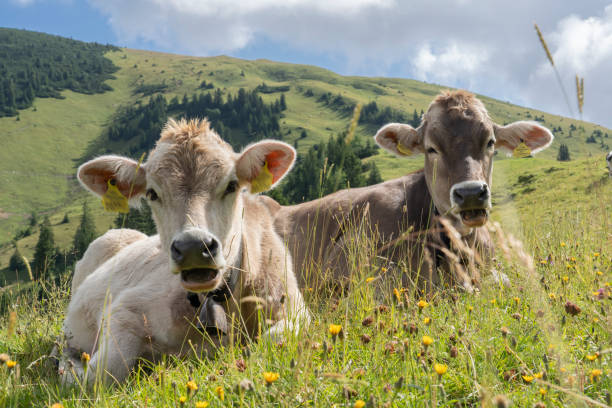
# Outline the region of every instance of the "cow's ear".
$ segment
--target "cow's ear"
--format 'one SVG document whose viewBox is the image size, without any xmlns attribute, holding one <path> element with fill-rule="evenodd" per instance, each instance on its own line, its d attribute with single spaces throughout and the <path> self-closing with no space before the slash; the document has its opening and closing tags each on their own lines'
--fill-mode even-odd
<svg viewBox="0 0 612 408">
<path fill-rule="evenodd" d="M 496 140 L 496 147 L 500 148 L 504 148 L 512 152 L 519 144 L 524 143 L 530 149 L 532 154 L 538 153 L 540 151 L 545 149 L 550 146 L 554 138 L 551 132 L 546 128 L 535 122 L 527 121 L 519 121 L 503 126 L 495 125 L 494 129 Z"/>
<path fill-rule="evenodd" d="M 377 144 L 388 151 L 400 157 L 406 157 L 423 152 L 422 141 L 418 130 L 407 124 L 392 123 L 386 125 L 379 129 L 374 138 Z"/>
<path fill-rule="evenodd" d="M 146 175 L 144 166 L 131 159 L 119 156 L 109 155 L 105 155 L 87 162 L 80 166 L 77 172 L 77 177 L 83 186 L 98 196 L 104 196 L 109 188 L 109 184 L 115 185 L 121 194 L 126 198 L 130 199 L 134 205 L 137 205 L 137 200 L 132 200 L 139 198 L 144 194 L 146 187 Z"/>
<path fill-rule="evenodd" d="M 247 147 L 241 154 L 236 163 L 236 174 L 239 180 L 250 184 L 250 189 L 251 193 L 259 193 L 273 188 L 288 172 L 292 167 L 295 161 L 296 155 L 295 149 L 289 145 L 285 143 L 277 141 L 268 140 L 259 142 Z"/>
</svg>

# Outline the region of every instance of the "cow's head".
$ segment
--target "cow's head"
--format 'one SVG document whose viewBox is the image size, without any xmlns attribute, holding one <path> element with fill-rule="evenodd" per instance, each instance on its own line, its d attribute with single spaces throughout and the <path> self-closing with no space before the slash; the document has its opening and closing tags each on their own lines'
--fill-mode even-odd
<svg viewBox="0 0 612 408">
<path fill-rule="evenodd" d="M 612 177 L 612 151 L 611 151 L 607 154 L 606 158 L 607 166 L 609 172 L 609 176 Z"/>
<path fill-rule="evenodd" d="M 180 274 L 182 285 L 188 290 L 196 292 L 215 290 L 219 286 L 230 268 L 239 262 L 242 234 L 243 202 L 244 195 L 264 191 L 276 185 L 293 165 L 295 158 L 295 150 L 287 144 L 276 141 L 262 141 L 249 146 L 239 155 L 213 131 L 206 120 L 176 121 L 170 119 L 164 128 L 160 139 L 144 164 L 139 167 L 136 161 L 121 156 L 103 156 L 83 164 L 78 171 L 78 178 L 85 187 L 94 193 L 101 196 L 107 192 L 109 179 L 130 202 L 136 206 L 144 196 L 150 204 L 163 249 L 167 251 L 171 272 Z"/>
<path fill-rule="evenodd" d="M 512 151 L 523 142 L 535 154 L 551 145 L 553 137 L 549 130 L 533 122 L 520 121 L 504 126 L 497 125 L 490 119 L 483 103 L 470 93 L 463 91 L 443 92 L 432 102 L 423 118 L 421 125 L 416 129 L 406 124 L 389 124 L 383 127 L 376 133 L 375 140 L 380 146 L 400 157 L 406 157 L 419 153 L 425 153 L 425 175 L 428 188 L 438 211 L 451 217 L 458 230 L 463 234 L 467 234 L 472 228 L 484 225 L 488 218 L 488 211 L 491 205 L 490 194 L 493 155 L 496 147 Z"/>
</svg>

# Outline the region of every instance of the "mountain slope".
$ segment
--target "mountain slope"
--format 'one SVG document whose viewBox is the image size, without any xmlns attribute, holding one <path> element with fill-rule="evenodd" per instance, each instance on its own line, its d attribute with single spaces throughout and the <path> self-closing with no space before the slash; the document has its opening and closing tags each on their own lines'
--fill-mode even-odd
<svg viewBox="0 0 612 408">
<path fill-rule="evenodd" d="M 425 110 L 432 99 L 443 87 L 406 79 L 345 77 L 321 68 L 262 60 L 248 61 L 224 56 L 200 58 L 127 49 L 119 49 L 105 54 L 119 69 L 107 83 L 113 89 L 103 94 L 85 95 L 69 91 L 61 92 L 65 99 L 36 99 L 32 107 L 20 111 L 18 117 L 0 118 L 0 200 L 0 246 L 0 268 L 5 266 L 12 250 L 8 244 L 19 229 L 25 228 L 30 212 L 51 213 L 58 222 L 67 211 L 73 221 L 62 226 L 57 238 L 60 247 L 68 247 L 77 221 L 82 199 L 86 196 L 75 180 L 75 170 L 79 163 L 98 151 L 94 148 L 120 106 L 133 105 L 139 101 L 147 102 L 151 95 L 161 94 L 168 100 L 207 91 L 199 89 L 204 81 L 225 93 L 237 93 L 240 88 L 254 89 L 266 83 L 259 95 L 267 102 L 272 102 L 284 93 L 287 107 L 279 124 L 285 141 L 296 144 L 301 154 L 314 144 L 346 129 L 350 120 L 346 110 L 321 102 L 321 95 L 328 93 L 349 105 L 358 102 L 365 104 L 375 101 L 380 108 L 389 107 L 410 117 Z M 573 159 L 593 157 L 595 163 L 605 154 L 600 144 L 611 144 L 606 136 L 612 134 L 610 130 L 596 125 L 513 105 L 482 96 L 493 119 L 502 124 L 517 120 L 538 120 L 555 131 L 556 138 L 553 146 L 532 161 L 553 163 L 560 143 L 567 144 Z M 366 161 L 375 160 L 385 180 L 421 167 L 422 157 L 400 161 L 388 154 L 380 152 Z M 95 199 L 89 197 L 100 231 L 110 226 L 114 215 L 103 213 Z M 359 138 L 370 138 L 376 130 L 376 125 L 359 125 L 355 134 Z M 601 136 L 596 143 L 584 143 L 594 133 Z M 506 158 L 499 156 L 498 169 L 506 166 Z M 31 256 L 31 241 L 23 252 Z M 25 239 L 35 242 L 36 234 Z M 518 171 L 509 163 L 510 172 Z M 572 162 L 563 166 L 573 167 Z"/>
</svg>

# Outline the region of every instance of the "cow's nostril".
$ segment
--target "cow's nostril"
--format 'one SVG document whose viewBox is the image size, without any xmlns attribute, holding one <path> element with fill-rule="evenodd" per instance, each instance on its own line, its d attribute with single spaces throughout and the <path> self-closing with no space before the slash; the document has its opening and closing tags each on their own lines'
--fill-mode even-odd
<svg viewBox="0 0 612 408">
<path fill-rule="evenodd" d="M 219 245 L 218 241 L 214 238 L 211 237 L 211 238 L 204 240 L 204 256 L 209 256 L 213 257 L 216 255 Z"/>
<path fill-rule="evenodd" d="M 172 258 L 175 262 L 180 263 L 183 259 L 183 254 L 181 251 L 177 246 L 175 241 L 173 241 L 171 245 L 171 254 Z"/>
<path fill-rule="evenodd" d="M 484 200 L 488 199 L 489 195 L 489 190 L 487 185 L 483 185 L 482 187 L 482 191 L 480 192 L 479 197 L 480 199 Z"/>
<path fill-rule="evenodd" d="M 458 190 L 460 189 L 456 189 L 454 190 L 453 191 L 453 200 L 454 200 L 456 204 L 460 204 L 463 202 L 464 198 L 460 193 Z"/>
</svg>

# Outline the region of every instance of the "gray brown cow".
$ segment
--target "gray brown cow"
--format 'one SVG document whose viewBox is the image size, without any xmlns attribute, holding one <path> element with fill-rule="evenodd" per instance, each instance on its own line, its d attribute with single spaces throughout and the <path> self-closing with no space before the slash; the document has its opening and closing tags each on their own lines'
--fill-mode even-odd
<svg viewBox="0 0 612 408">
<path fill-rule="evenodd" d="M 440 228 L 440 221 L 450 223 L 459 234 L 464 244 L 482 254 L 490 252 L 491 242 L 485 225 L 491 205 L 490 191 L 494 152 L 497 147 L 512 151 L 520 145 L 535 153 L 549 146 L 554 138 L 550 131 L 536 123 L 520 121 L 502 127 L 491 120 L 482 102 L 466 91 L 443 92 L 432 102 L 423 118 L 422 124 L 416 129 L 406 124 L 389 124 L 381 128 L 374 138 L 378 144 L 399 157 L 405 157 L 420 153 L 425 155 L 424 169 L 406 176 L 368 187 L 342 190 L 317 200 L 291 206 L 280 206 L 268 199 L 268 204 L 275 214 L 275 227 L 287 243 L 294 259 L 296 275 L 302 286 L 313 284 L 308 271 L 313 269 L 330 272 L 331 276 L 323 279 L 340 284 L 350 276 L 355 261 L 352 252 L 357 241 L 374 240 L 372 255 L 388 259 L 408 272 L 402 278 L 403 284 L 413 281 L 430 282 L 438 285 L 446 275 L 439 275 L 439 269 L 448 269 L 450 244 L 449 236 Z"/>
</svg>

